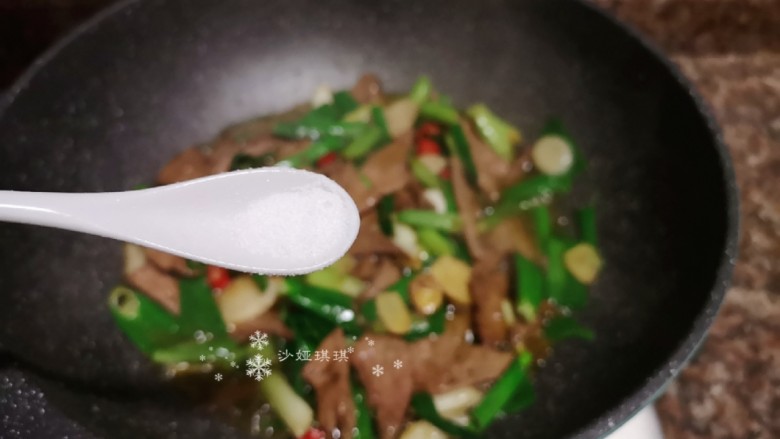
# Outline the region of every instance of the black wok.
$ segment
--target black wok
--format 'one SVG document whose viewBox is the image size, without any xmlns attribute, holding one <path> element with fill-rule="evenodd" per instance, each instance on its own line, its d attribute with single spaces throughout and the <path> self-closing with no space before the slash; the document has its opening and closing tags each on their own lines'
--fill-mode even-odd
<svg viewBox="0 0 780 439">
<path fill-rule="evenodd" d="M 493 438 L 601 438 L 653 399 L 694 353 L 716 313 L 729 280 L 736 249 L 737 201 L 731 164 L 711 119 L 704 113 L 686 81 L 655 51 L 591 6 L 572 1 L 521 1 L 319 2 L 296 0 L 148 0 L 126 2 L 101 14 L 49 52 L 13 87 L 0 109 L 0 189 L 55 191 L 119 191 L 152 179 L 156 170 L 178 150 L 211 137 L 227 124 L 303 102 L 318 83 L 347 86 L 363 71 L 379 72 L 389 89 L 405 90 L 419 73 L 427 73 L 460 104 L 483 100 L 534 137 L 548 115 L 561 115 L 590 158 L 590 172 L 582 190 L 598 197 L 600 236 L 607 265 L 582 318 L 598 332 L 596 343 L 571 342 L 558 349 L 537 378 L 538 401 L 531 409 L 496 423 L 489 433 Z M 0 336 L 2 371 L 0 410 L 1 437 L 239 437 L 243 434 L 201 410 L 195 410 L 159 381 L 159 374 L 118 331 L 104 305 L 108 289 L 120 279 L 121 253 L 117 242 L 56 230 L 0 223 Z"/>
</svg>

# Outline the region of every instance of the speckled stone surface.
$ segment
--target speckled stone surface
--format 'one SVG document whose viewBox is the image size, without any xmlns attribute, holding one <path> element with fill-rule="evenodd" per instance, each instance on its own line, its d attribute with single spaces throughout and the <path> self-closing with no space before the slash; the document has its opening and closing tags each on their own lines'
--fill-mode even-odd
<svg viewBox="0 0 780 439">
<path fill-rule="evenodd" d="M 694 83 L 711 106 L 720 124 L 734 161 L 741 195 L 741 240 L 733 287 L 727 295 L 723 309 L 699 355 L 669 388 L 657 405 L 667 439 L 740 438 L 780 438 L 780 195 L 780 21 L 780 0 L 597 0 L 599 4 L 633 25 L 664 49 Z"/>
<path fill-rule="evenodd" d="M 696 85 L 719 121 L 734 160 L 742 198 L 742 224 L 740 254 L 733 286 L 726 299 L 723 310 L 700 354 L 670 387 L 657 405 L 667 439 L 742 438 L 780 438 L 780 196 L 780 16 L 780 0 L 594 0 L 635 27 L 666 51 Z M 55 37 L 110 0 L 0 0 L 0 88 L 5 86 Z M 0 382 L 0 393 L 22 390 L 7 388 L 8 380 Z M 72 426 L 63 425 L 61 430 L 65 435 Z"/>
</svg>

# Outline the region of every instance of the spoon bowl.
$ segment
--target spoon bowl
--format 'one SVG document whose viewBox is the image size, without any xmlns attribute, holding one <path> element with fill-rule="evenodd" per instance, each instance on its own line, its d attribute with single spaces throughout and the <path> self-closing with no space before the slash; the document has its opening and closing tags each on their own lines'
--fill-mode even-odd
<svg viewBox="0 0 780 439">
<path fill-rule="evenodd" d="M 320 174 L 295 169 L 275 167 L 231 172 L 160 187 L 124 192 L 74 194 L 0 191 L 0 220 L 60 228 L 126 241 L 198 261 L 240 271 L 282 275 L 301 274 L 317 270 L 333 263 L 347 251 L 357 236 L 360 221 L 357 208 L 348 194 L 335 182 Z"/>
</svg>

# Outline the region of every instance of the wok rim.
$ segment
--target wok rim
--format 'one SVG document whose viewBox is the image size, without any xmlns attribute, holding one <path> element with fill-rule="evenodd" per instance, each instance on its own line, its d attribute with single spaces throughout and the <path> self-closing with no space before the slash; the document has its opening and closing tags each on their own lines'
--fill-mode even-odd
<svg viewBox="0 0 780 439">
<path fill-rule="evenodd" d="M 633 40 L 667 71 L 678 85 L 687 92 L 710 134 L 720 163 L 722 182 L 725 188 L 726 225 L 724 244 L 709 296 L 693 322 L 690 330 L 666 359 L 663 366 L 647 377 L 644 383 L 616 405 L 591 421 L 571 435 L 570 439 L 585 439 L 602 438 L 613 432 L 662 395 L 668 386 L 701 348 L 725 298 L 727 291 L 732 286 L 732 276 L 738 255 L 740 232 L 739 193 L 732 159 L 711 106 L 700 94 L 693 83 L 656 43 L 633 27 L 606 10 L 588 0 L 575 0 L 580 6 L 588 9 Z M 26 90 L 32 78 L 65 48 L 74 41 L 95 28 L 105 20 L 144 0 L 121 0 L 99 11 L 64 35 L 34 60 L 0 97 L 0 120 L 4 117 L 18 95 Z M 19 369 L 24 373 L 32 373 L 23 364 Z"/>
</svg>

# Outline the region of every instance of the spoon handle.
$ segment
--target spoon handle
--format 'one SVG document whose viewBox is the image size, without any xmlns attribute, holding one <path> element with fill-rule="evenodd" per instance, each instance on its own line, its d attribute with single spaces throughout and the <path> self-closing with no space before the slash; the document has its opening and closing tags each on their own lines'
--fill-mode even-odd
<svg viewBox="0 0 780 439">
<path fill-rule="evenodd" d="M 99 205 L 104 207 L 111 198 L 110 193 L 100 194 L 79 194 L 46 192 L 0 191 L 0 221 L 37 225 L 93 234 L 109 237 L 116 237 L 92 223 L 83 215 L 78 214 L 83 209 Z"/>
<path fill-rule="evenodd" d="M 0 191 L 0 220 L 9 222 L 22 223 L 54 227 L 60 227 L 73 220 L 66 214 L 64 214 L 57 209 L 57 197 L 63 194 L 33 192 L 11 191 Z"/>
</svg>

